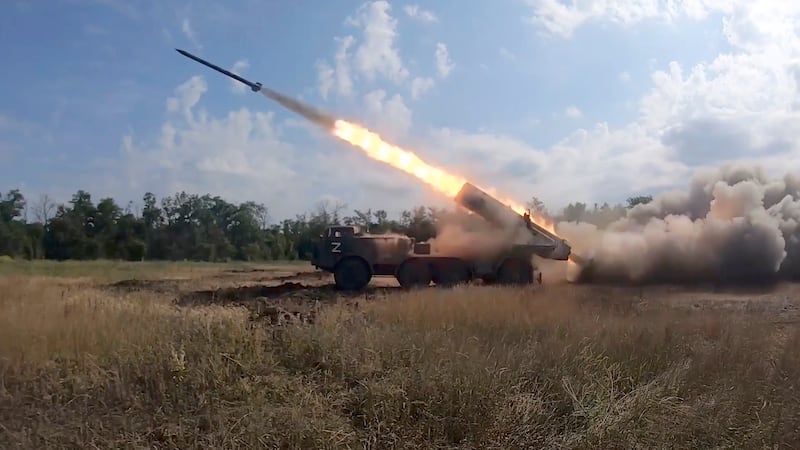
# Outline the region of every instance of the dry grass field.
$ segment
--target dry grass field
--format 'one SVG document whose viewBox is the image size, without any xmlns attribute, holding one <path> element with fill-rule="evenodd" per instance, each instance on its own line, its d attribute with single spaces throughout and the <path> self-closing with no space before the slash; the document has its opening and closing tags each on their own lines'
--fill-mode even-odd
<svg viewBox="0 0 800 450">
<path fill-rule="evenodd" d="M 641 288 L 572 285 L 554 282 L 528 289 L 476 286 L 403 292 L 382 281 L 361 295 L 343 296 L 331 290 L 329 276 L 314 274 L 305 264 L 229 265 L 166 263 L 4 263 L 0 264 L 0 447 L 5 448 L 598 448 L 800 448 L 800 332 L 800 287 L 792 285 L 745 291 L 656 286 Z"/>
</svg>

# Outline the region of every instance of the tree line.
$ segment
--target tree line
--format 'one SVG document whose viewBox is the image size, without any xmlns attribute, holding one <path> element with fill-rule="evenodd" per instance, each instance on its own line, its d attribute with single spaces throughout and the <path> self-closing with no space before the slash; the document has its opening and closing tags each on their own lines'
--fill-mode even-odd
<svg viewBox="0 0 800 450">
<path fill-rule="evenodd" d="M 438 224 L 464 212 L 420 206 L 402 212 L 399 217 L 390 218 L 385 210 L 356 210 L 345 216 L 345 205 L 320 202 L 312 211 L 272 223 L 267 206 L 256 202 L 231 203 L 217 196 L 191 194 L 184 192 L 158 199 L 150 192 L 144 194 L 141 208 L 132 204 L 122 207 L 112 198 L 102 198 L 95 203 L 90 194 L 83 190 L 77 191 L 66 204 L 58 204 L 45 194 L 36 201 L 29 202 L 18 188 L 0 197 L 0 256 L 22 259 L 86 260 L 90 259 L 223 261 L 230 260 L 310 260 L 314 243 L 326 227 L 336 224 L 357 225 L 376 233 L 385 232 L 401 233 L 423 241 L 435 236 Z M 542 202 L 533 197 L 528 203 L 528 207 L 555 220 L 584 221 L 603 227 L 624 215 L 627 209 L 638 203 L 646 203 L 653 199 L 649 196 L 631 197 L 625 205 L 596 204 L 590 209 L 586 203 L 571 203 L 557 214 L 550 214 Z"/>
</svg>

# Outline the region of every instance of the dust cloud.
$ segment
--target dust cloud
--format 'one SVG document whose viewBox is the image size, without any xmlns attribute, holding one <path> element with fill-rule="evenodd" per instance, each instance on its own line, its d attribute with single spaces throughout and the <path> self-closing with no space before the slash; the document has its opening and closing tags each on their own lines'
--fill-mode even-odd
<svg viewBox="0 0 800 450">
<path fill-rule="evenodd" d="M 493 229 L 489 231 L 469 230 L 455 224 L 446 224 L 438 228 L 436 237 L 430 239 L 432 252 L 450 255 L 465 258 L 473 258 L 488 257 L 496 254 L 519 239 L 518 235 L 519 229 Z"/>
<path fill-rule="evenodd" d="M 727 165 L 720 168 L 696 174 L 686 192 L 669 192 L 648 203 L 631 208 L 625 216 L 602 230 L 588 223 L 562 222 L 557 225 L 557 232 L 571 243 L 574 252 L 593 261 L 585 266 L 570 265 L 568 276 L 572 281 L 645 282 L 680 282 L 765 283 L 789 279 L 800 280 L 800 176 L 789 174 L 772 180 L 761 167 L 743 165 Z"/>
<path fill-rule="evenodd" d="M 516 226 L 500 227 L 483 219 L 478 215 L 465 210 L 458 209 L 452 213 L 439 217 L 436 222 L 436 235 L 429 240 L 432 252 L 466 258 L 489 258 L 496 256 L 516 243 L 525 242 L 531 237 L 528 232 L 523 226 Z"/>
</svg>

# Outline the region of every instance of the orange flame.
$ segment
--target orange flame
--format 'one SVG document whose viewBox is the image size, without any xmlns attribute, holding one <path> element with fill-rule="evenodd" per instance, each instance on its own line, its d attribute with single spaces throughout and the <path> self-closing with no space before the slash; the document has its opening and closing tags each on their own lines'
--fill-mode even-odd
<svg viewBox="0 0 800 450">
<path fill-rule="evenodd" d="M 335 136 L 363 150 L 372 158 L 385 163 L 411 174 L 449 197 L 455 197 L 467 180 L 462 177 L 451 174 L 442 169 L 430 165 L 411 152 L 383 141 L 378 134 L 358 125 L 342 120 L 336 120 L 332 131 Z M 552 223 L 539 215 L 531 213 L 531 219 L 542 227 L 555 234 L 555 229 Z M 527 213 L 527 208 L 515 202 L 497 196 L 499 200 L 521 215 Z"/>
<path fill-rule="evenodd" d="M 364 150 L 371 158 L 381 161 L 415 176 L 446 195 L 453 198 L 466 182 L 465 178 L 450 174 L 439 168 L 434 167 L 426 163 L 413 153 L 383 141 L 378 134 L 370 131 L 360 126 L 341 120 L 336 120 L 333 131 L 334 135 Z"/>
</svg>

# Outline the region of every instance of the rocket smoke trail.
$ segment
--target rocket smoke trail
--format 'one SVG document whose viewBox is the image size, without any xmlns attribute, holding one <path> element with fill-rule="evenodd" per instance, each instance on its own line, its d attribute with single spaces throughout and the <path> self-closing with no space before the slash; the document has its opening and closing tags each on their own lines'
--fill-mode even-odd
<svg viewBox="0 0 800 450">
<path fill-rule="evenodd" d="M 308 105 L 303 104 L 296 100 L 263 86 L 260 91 L 265 96 L 279 103 L 289 109 L 304 117 L 312 122 L 329 130 L 335 127 L 336 119 Z"/>
<path fill-rule="evenodd" d="M 298 101 L 266 87 L 258 82 L 252 82 L 244 78 L 218 66 L 194 55 L 181 49 L 176 49 L 180 54 L 226 75 L 246 85 L 254 92 L 260 92 L 268 98 L 274 100 L 290 110 L 304 117 L 312 122 L 329 130 L 333 129 L 336 119 L 308 105 L 304 105 Z"/>
<path fill-rule="evenodd" d="M 638 205 L 628 211 L 627 215 L 601 230 L 587 223 L 563 222 L 558 224 L 559 233 L 568 240 L 579 253 L 594 258 L 591 267 L 573 274 L 576 280 L 620 282 L 679 282 L 764 283 L 782 280 L 800 280 L 800 176 L 788 174 L 780 178 L 770 179 L 762 168 L 740 164 L 730 164 L 717 169 L 699 173 L 691 181 L 688 191 L 666 193 L 648 204 Z"/>
</svg>

